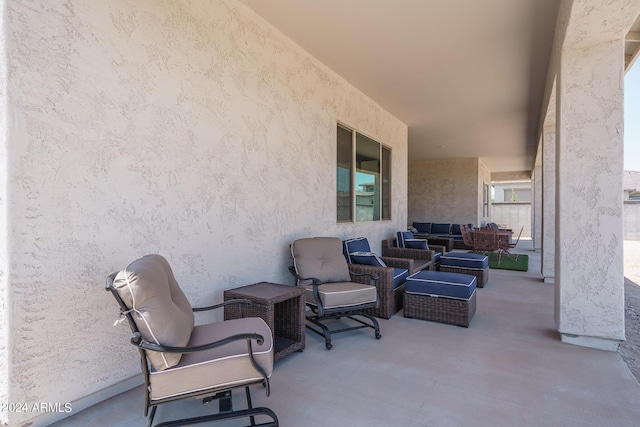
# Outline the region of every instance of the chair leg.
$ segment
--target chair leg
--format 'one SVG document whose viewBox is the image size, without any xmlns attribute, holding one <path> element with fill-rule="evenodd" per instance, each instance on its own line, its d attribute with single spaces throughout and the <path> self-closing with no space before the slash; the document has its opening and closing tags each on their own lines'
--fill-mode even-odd
<svg viewBox="0 0 640 427">
<path fill-rule="evenodd" d="M 247 405 L 248 409 L 253 409 L 250 392 L 248 385 L 245 388 L 245 394 L 247 402 Z M 250 417 L 251 427 L 254 427 L 255 425 L 255 417 L 253 416 Z"/>
<path fill-rule="evenodd" d="M 331 337 L 331 332 L 329 328 L 325 325 L 318 321 L 318 316 L 307 316 L 306 319 L 310 322 L 319 327 L 322 330 L 319 330 L 307 324 L 306 326 L 308 329 L 325 338 L 325 345 L 327 350 L 330 350 L 332 348 Z"/>
<path fill-rule="evenodd" d="M 157 406 L 153 406 L 149 415 L 148 424 L 147 422 L 147 427 L 151 427 L 154 419 L 157 408 Z"/>
<path fill-rule="evenodd" d="M 380 331 L 379 324 L 376 318 L 370 315 L 363 313 L 360 312 L 352 314 L 367 318 L 371 323 L 371 325 L 358 319 L 348 316 L 351 319 L 362 324 L 365 327 L 370 327 L 374 329 L 375 337 L 376 339 L 380 339 L 381 335 Z"/>
<path fill-rule="evenodd" d="M 203 399 L 203 403 L 211 402 L 213 400 L 219 400 L 219 413 L 189 418 L 168 421 L 157 424 L 153 427 L 174 427 L 235 419 L 244 418 L 250 418 L 250 427 L 279 427 L 279 422 L 275 413 L 268 408 L 264 407 L 253 408 L 251 399 L 249 386 L 245 386 L 245 390 L 248 409 L 242 410 L 233 410 L 231 391 L 221 392 L 210 398 Z M 255 417 L 260 415 L 264 415 L 272 419 L 264 423 L 256 424 Z M 151 412 L 148 427 L 151 427 L 157 406 L 154 406 Z"/>
<path fill-rule="evenodd" d="M 316 315 L 314 316 L 306 316 L 307 320 L 321 329 L 317 329 L 307 324 L 307 328 L 319 335 L 323 336 L 325 339 L 325 345 L 327 350 L 330 350 L 333 346 L 331 342 L 331 334 L 349 331 L 368 327 L 374 329 L 376 339 L 380 339 L 381 336 L 379 324 L 376 318 L 370 315 L 360 312 L 353 312 L 349 313 L 337 313 L 320 317 Z M 326 325 L 320 321 L 324 319 L 339 319 L 342 317 L 346 317 L 361 324 L 357 326 L 341 328 L 341 329 L 330 330 Z M 360 316 L 369 320 L 369 323 L 353 317 L 354 316 Z"/>
<path fill-rule="evenodd" d="M 154 427 L 176 427 L 204 423 L 242 418 L 252 418 L 259 415 L 264 415 L 269 417 L 273 420 L 265 423 L 257 424 L 253 423 L 252 427 L 278 427 L 279 423 L 276 414 L 271 410 L 264 407 L 234 411 L 226 413 L 197 417 L 183 419 L 170 421 L 158 424 Z"/>
</svg>

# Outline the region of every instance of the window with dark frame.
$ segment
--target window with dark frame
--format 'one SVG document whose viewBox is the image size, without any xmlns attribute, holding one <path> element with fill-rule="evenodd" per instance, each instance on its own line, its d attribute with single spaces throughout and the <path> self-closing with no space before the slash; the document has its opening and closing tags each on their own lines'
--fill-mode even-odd
<svg viewBox="0 0 640 427">
<path fill-rule="evenodd" d="M 487 183 L 483 183 L 483 217 L 489 217 L 489 186 Z"/>
<path fill-rule="evenodd" d="M 344 126 L 337 125 L 337 182 L 336 186 L 337 202 L 337 222 L 352 222 L 391 220 L 391 149 L 368 137 Z"/>
</svg>

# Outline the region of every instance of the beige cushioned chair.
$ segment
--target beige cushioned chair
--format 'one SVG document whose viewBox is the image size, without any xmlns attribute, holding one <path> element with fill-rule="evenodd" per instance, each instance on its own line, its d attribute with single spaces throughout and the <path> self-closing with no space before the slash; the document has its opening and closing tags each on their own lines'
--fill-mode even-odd
<svg viewBox="0 0 640 427">
<path fill-rule="evenodd" d="M 318 328 L 306 324 L 309 329 L 325 338 L 326 349 L 332 349 L 331 334 L 368 327 L 373 328 L 377 339 L 381 337 L 379 326 L 377 321 L 374 317 L 364 313 L 360 310 L 378 307 L 379 302 L 375 284 L 376 276 L 371 274 L 358 274 L 351 271 L 342 252 L 342 242 L 339 238 L 329 237 L 300 238 L 291 243 L 291 252 L 293 259 L 293 265 L 289 269 L 296 279 L 296 285 L 306 287 L 306 302 L 313 314 L 306 316 L 307 320 Z M 330 329 L 323 323 L 331 319 L 348 318 L 357 322 L 358 326 Z"/>
<path fill-rule="evenodd" d="M 205 401 L 219 399 L 220 412 L 206 416 L 173 421 L 159 425 L 182 425 L 249 417 L 253 427 L 256 416 L 265 416 L 271 419 L 260 426 L 278 426 L 277 416 L 269 408 L 252 408 L 249 387 L 254 384 L 263 384 L 269 395 L 269 381 L 273 368 L 273 352 L 272 331 L 261 318 L 245 318 L 195 326 L 194 312 L 218 308 L 230 304 L 251 304 L 245 300 L 237 300 L 203 308 L 192 308 L 178 284 L 166 259 L 159 255 L 147 255 L 128 265 L 124 270 L 111 274 L 107 279 L 107 290 L 111 292 L 120 305 L 121 319 L 126 318 L 133 333 L 131 343 L 139 349 L 146 386 L 145 417 L 152 407 L 148 426 L 152 425 L 158 404 L 188 397 L 202 397 Z M 249 409 L 235 411 L 231 410 L 232 389 L 244 386 Z"/>
</svg>

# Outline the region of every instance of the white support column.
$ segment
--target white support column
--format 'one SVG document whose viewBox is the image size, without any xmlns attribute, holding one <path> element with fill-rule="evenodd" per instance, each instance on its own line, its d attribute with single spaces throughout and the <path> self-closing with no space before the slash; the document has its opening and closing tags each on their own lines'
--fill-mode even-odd
<svg viewBox="0 0 640 427">
<path fill-rule="evenodd" d="M 556 191 L 556 261 L 555 266 L 557 327 L 564 342 L 616 351 L 620 341 L 624 339 L 624 311 L 622 207 L 623 139 L 623 47 L 620 40 L 589 45 L 583 44 L 562 50 L 557 85 L 558 104 L 557 108 L 556 159 L 557 174 Z"/>
<path fill-rule="evenodd" d="M 556 206 L 555 194 L 556 178 L 556 157 L 555 152 L 556 148 L 555 127 L 545 127 L 543 134 L 542 149 L 543 162 L 542 165 L 542 182 L 543 188 L 542 192 L 543 216 L 542 224 L 543 228 L 542 233 L 542 255 L 541 259 L 542 267 L 542 275 L 545 283 L 555 283 L 555 228 Z"/>
<path fill-rule="evenodd" d="M 542 197 L 543 189 L 542 180 L 543 176 L 542 171 L 542 165 L 534 165 L 533 182 L 533 200 L 532 223 L 532 229 L 533 247 L 535 251 L 539 251 L 542 247 Z"/>
</svg>

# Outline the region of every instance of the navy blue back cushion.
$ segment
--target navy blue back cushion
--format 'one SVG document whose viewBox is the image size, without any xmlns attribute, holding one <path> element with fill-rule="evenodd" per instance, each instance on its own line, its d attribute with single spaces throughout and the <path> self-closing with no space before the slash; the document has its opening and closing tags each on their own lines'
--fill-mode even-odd
<svg viewBox="0 0 640 427">
<path fill-rule="evenodd" d="M 413 222 L 413 226 L 419 233 L 424 234 L 430 234 L 431 232 L 431 223 L 429 222 Z"/>
<path fill-rule="evenodd" d="M 451 224 L 449 223 L 432 223 L 431 226 L 431 233 L 433 234 L 446 235 L 451 234 Z"/>
<path fill-rule="evenodd" d="M 452 224 L 451 230 L 451 234 L 456 235 L 461 235 L 462 233 L 460 228 L 460 224 Z"/>
<path fill-rule="evenodd" d="M 400 248 L 406 248 L 405 241 L 408 240 L 414 239 L 413 233 L 412 233 L 408 231 L 400 231 L 398 232 L 397 233 L 397 246 Z"/>
<path fill-rule="evenodd" d="M 348 263 L 352 263 L 351 262 L 349 255 L 352 252 L 371 252 L 370 246 L 367 239 L 368 238 L 361 237 L 357 238 L 348 239 L 343 241 L 343 253 Z"/>
</svg>

